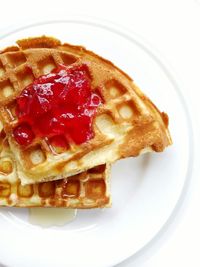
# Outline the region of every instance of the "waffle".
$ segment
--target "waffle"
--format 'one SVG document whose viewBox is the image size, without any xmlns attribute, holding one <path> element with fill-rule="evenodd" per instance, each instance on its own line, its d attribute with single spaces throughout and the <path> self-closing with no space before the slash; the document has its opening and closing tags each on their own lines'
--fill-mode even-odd
<svg viewBox="0 0 200 267">
<path fill-rule="evenodd" d="M 10 150 L 8 143 L 3 132 L 1 132 L 0 139 L 0 206 L 30 207 L 54 207 L 79 208 L 97 208 L 110 206 L 109 180 L 110 166 L 108 165 L 102 165 L 86 171 L 75 176 L 64 179 L 58 181 L 54 181 L 22 186 L 20 180 L 17 175 L 14 157 Z"/>
<path fill-rule="evenodd" d="M 17 172 L 23 185 L 37 182 L 41 182 L 60 179 L 74 175 L 101 164 L 111 163 L 119 159 L 138 155 L 144 152 L 151 151 L 161 152 L 172 143 L 168 127 L 168 117 L 165 113 L 161 113 L 156 107 L 141 91 L 135 84 L 129 76 L 115 66 L 109 61 L 104 59 L 81 46 L 75 46 L 67 44 L 62 44 L 59 40 L 43 36 L 43 37 L 24 39 L 17 42 L 18 46 L 9 47 L 3 50 L 0 55 L 0 113 L 4 128 L 9 139 L 9 143 L 12 151 L 16 157 L 17 161 Z M 26 86 L 33 82 L 34 79 L 50 72 L 59 64 L 78 66 L 84 64 L 88 65 L 92 89 L 102 96 L 104 103 L 98 109 L 93 124 L 94 138 L 81 145 L 69 144 L 69 148 L 63 151 L 57 151 L 57 147 L 52 147 L 47 138 L 37 139 L 25 149 L 16 143 L 12 135 L 14 127 L 18 126 L 18 120 L 15 113 L 16 103 L 16 98 Z"/>
</svg>

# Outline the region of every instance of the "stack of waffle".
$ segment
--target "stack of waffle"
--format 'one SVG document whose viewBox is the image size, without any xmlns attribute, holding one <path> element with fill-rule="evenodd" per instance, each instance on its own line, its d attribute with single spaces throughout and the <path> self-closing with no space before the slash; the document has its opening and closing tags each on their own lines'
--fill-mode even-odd
<svg viewBox="0 0 200 267">
<path fill-rule="evenodd" d="M 58 39 L 44 37 L 26 39 L 18 41 L 16 46 L 5 48 L 0 54 L 0 206 L 35 207 L 33 206 L 48 207 L 86 208 L 104 207 L 110 205 L 110 178 L 110 164 L 122 158 L 136 156 L 148 151 L 162 152 L 172 142 L 168 129 L 168 118 L 166 114 L 159 111 L 156 107 L 140 90 L 133 82 L 131 78 L 107 60 L 102 58 L 80 46 L 74 46 L 67 44 L 61 44 Z M 87 65 L 92 90 L 100 95 L 104 102 L 97 108 L 92 124 L 93 137 L 81 144 L 69 143 L 68 147 L 64 149 L 52 145 L 48 137 L 38 137 L 25 147 L 17 143 L 12 133 L 20 123 L 16 110 L 17 100 L 25 88 L 44 75 L 51 73 L 53 69 L 61 65 L 79 67 L 77 66 Z"/>
</svg>

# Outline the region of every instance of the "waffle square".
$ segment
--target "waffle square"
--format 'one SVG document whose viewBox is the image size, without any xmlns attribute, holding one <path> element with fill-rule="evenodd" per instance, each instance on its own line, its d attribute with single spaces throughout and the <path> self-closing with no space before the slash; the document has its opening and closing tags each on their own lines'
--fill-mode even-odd
<svg viewBox="0 0 200 267">
<path fill-rule="evenodd" d="M 105 165 L 98 166 L 71 177 L 59 180 L 27 185 L 22 185 L 17 175 L 15 158 L 10 149 L 5 135 L 2 131 L 0 135 L 0 206 L 29 207 L 61 207 L 81 209 L 109 207 L 111 203 L 110 194 L 110 165 Z"/>
<path fill-rule="evenodd" d="M 111 163 L 119 159 L 132 156 L 137 156 L 143 152 L 152 151 L 160 152 L 172 143 L 168 127 L 168 117 L 165 113 L 161 113 L 157 108 L 141 91 L 135 84 L 130 77 L 107 60 L 102 58 L 80 46 L 74 46 L 67 44 L 63 44 L 58 40 L 46 36 L 21 40 L 17 42 L 18 46 L 11 47 L 2 51 L 0 55 L 0 114 L 6 134 L 8 137 L 10 147 L 16 158 L 17 169 L 17 173 L 23 185 L 39 182 L 44 182 L 60 179 L 78 174 L 96 166 L 107 163 Z M 94 138 L 80 145 L 72 143 L 64 150 L 51 145 L 51 141 L 47 138 L 36 138 L 28 147 L 24 148 L 17 144 L 13 137 L 13 130 L 19 123 L 16 114 L 16 99 L 25 87 L 33 82 L 33 80 L 45 74 L 49 73 L 59 64 L 79 66 L 82 64 L 87 64 L 89 71 L 89 75 L 93 91 L 95 91 L 102 96 L 104 103 L 98 109 L 93 124 Z"/>
</svg>

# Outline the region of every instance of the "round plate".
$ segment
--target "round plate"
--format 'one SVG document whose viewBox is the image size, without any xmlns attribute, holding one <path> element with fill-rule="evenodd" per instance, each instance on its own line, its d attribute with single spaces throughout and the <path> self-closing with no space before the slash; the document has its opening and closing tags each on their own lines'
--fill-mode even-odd
<svg viewBox="0 0 200 267">
<path fill-rule="evenodd" d="M 170 120 L 170 129 L 174 144 L 162 153 L 154 153 L 119 161 L 112 166 L 112 194 L 113 204 L 110 209 L 85 210 L 79 211 L 75 220 L 61 227 L 42 228 L 28 223 L 27 209 L 1 208 L 0 225 L 0 259 L 3 264 L 16 267 L 47 266 L 75 266 L 100 267 L 112 266 L 137 253 L 142 252 L 146 245 L 154 242 L 163 228 L 169 220 L 178 204 L 191 167 L 193 149 L 191 124 L 185 104 L 177 85 L 166 66 L 148 47 L 148 45 L 136 36 L 107 23 L 102 23 L 93 20 L 72 18 L 67 20 L 48 22 L 36 23 L 13 30 L 1 37 L 1 47 L 12 45 L 18 39 L 32 36 L 47 35 L 54 36 L 65 42 L 77 45 L 82 45 L 113 62 L 132 77 L 140 87 L 160 109 L 168 113 Z"/>
</svg>

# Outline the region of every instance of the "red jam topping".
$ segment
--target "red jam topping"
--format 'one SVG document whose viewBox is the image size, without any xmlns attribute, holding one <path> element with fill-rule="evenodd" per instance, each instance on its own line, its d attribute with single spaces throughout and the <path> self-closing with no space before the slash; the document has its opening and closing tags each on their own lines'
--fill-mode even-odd
<svg viewBox="0 0 200 267">
<path fill-rule="evenodd" d="M 31 129 L 29 125 L 25 123 L 20 124 L 18 127 L 16 127 L 13 132 L 13 133 L 17 142 L 21 145 L 27 144 L 31 143 L 35 136 L 34 135 L 34 134 Z"/>
<path fill-rule="evenodd" d="M 52 140 L 53 144 L 62 147 L 66 147 L 68 142 L 73 142 L 77 144 L 81 144 L 93 138 L 94 134 L 92 127 L 92 122 L 97 108 L 102 102 L 101 96 L 91 90 L 91 83 L 89 78 L 87 65 L 84 64 L 79 66 L 68 66 L 61 65 L 49 74 L 42 76 L 37 79 L 30 85 L 25 88 L 17 99 L 17 103 L 16 114 L 19 120 L 19 125 L 14 129 L 13 134 L 16 141 L 21 145 L 25 146 L 31 143 L 35 137 L 47 137 Z"/>
</svg>

